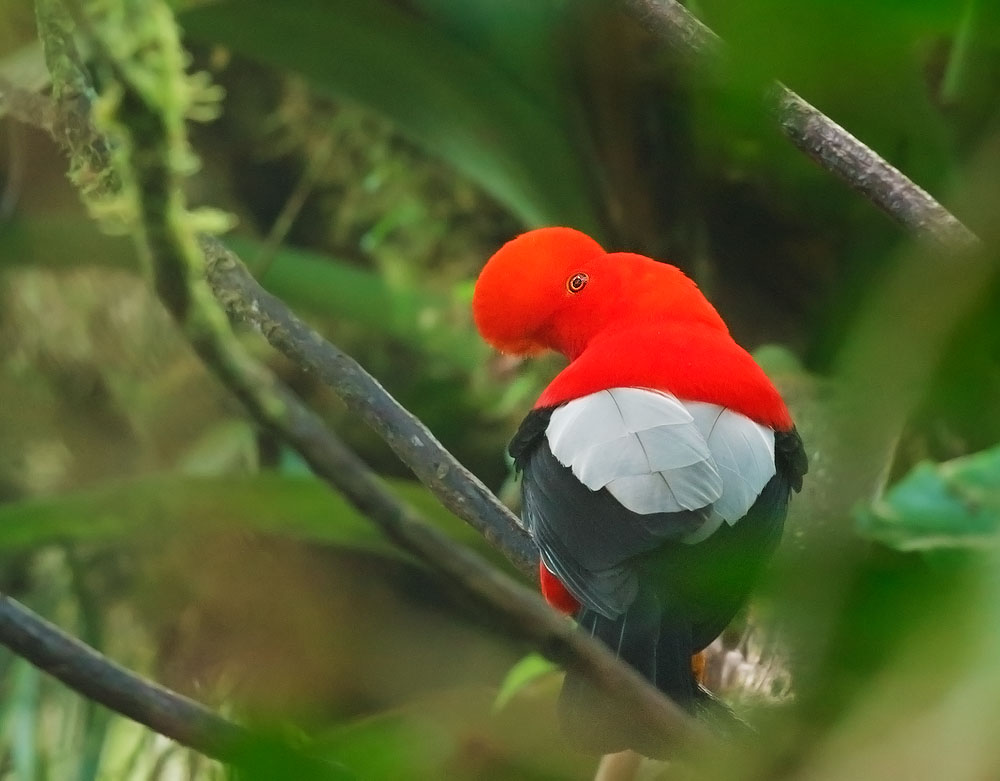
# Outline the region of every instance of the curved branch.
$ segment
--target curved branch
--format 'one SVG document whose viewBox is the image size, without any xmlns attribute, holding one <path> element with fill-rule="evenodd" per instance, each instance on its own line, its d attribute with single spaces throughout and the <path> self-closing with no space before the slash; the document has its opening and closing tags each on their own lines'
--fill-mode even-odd
<svg viewBox="0 0 1000 781">
<path fill-rule="evenodd" d="M 794 145 L 827 170 L 845 182 L 914 235 L 951 251 L 959 251 L 971 248 L 980 242 L 976 235 L 924 190 L 843 128 L 782 84 L 776 82 L 767 93 L 766 101 L 784 133 Z M 621 0 L 626 8 L 665 45 L 695 61 L 716 62 L 722 57 L 725 48 L 720 38 L 675 0 Z"/>
<path fill-rule="evenodd" d="M 201 237 L 200 244 L 205 256 L 206 275 L 216 297 L 233 317 L 251 325 L 261 332 L 269 342 L 299 366 L 313 372 L 339 396 L 351 411 L 359 416 L 387 442 L 397 455 L 449 510 L 470 524 L 522 571 L 532 577 L 537 575 L 538 555 L 536 546 L 514 515 L 470 472 L 449 452 L 418 419 L 403 407 L 351 357 L 323 338 L 299 318 L 279 299 L 262 288 L 235 254 L 213 237 Z"/>
<path fill-rule="evenodd" d="M 249 748 L 260 745 L 263 738 L 223 718 L 197 702 L 141 677 L 109 659 L 61 630 L 10 597 L 0 594 L 0 643 L 38 668 L 52 675 L 80 694 L 159 733 L 215 759 L 238 765 L 258 761 L 260 754 L 250 754 Z M 342 767 L 295 752 L 280 743 L 267 746 L 273 759 L 311 778 L 346 779 L 354 777 Z"/>
</svg>

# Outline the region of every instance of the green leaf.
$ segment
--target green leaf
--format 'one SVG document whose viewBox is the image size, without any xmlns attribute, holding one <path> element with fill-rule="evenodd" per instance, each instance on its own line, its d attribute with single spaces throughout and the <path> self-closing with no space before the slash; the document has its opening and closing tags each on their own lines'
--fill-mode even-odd
<svg viewBox="0 0 1000 781">
<path fill-rule="evenodd" d="M 473 4 L 465 0 L 413 0 L 412 5 L 428 16 L 454 39 L 487 56 L 491 62 L 512 76 L 524 90 L 544 101 L 559 102 L 567 88 L 564 72 L 569 64 L 568 51 L 561 44 L 565 36 L 567 0 L 505 0 L 501 3 L 478 2 Z"/>
<path fill-rule="evenodd" d="M 201 477 L 169 473 L 105 484 L 60 495 L 27 499 L 0 505 L 0 551 L 26 550 L 57 542 L 113 541 L 128 537 L 204 529 L 209 524 L 230 524 L 244 526 L 255 530 L 397 557 L 403 554 L 344 499 L 312 476 L 290 476 L 266 472 L 247 476 Z M 443 508 L 424 486 L 411 480 L 390 480 L 385 482 L 403 499 L 454 538 L 485 553 L 494 563 L 511 568 L 472 528 Z"/>
<path fill-rule="evenodd" d="M 402 132 L 448 162 L 485 189 L 530 226 L 557 223 L 569 224 L 599 237 L 603 231 L 596 204 L 597 187 L 584 154 L 571 143 L 572 127 L 565 107 L 525 89 L 517 78 L 476 49 L 450 35 L 429 19 L 408 13 L 391 3 L 368 0 L 231 0 L 197 8 L 181 15 L 180 24 L 189 35 L 201 41 L 225 45 L 249 57 L 302 74 L 317 87 L 339 97 L 355 100 L 391 119 Z M 519 50 L 523 42 L 513 39 L 505 44 Z"/>
<path fill-rule="evenodd" d="M 520 660 L 510 669 L 499 689 L 494 704 L 494 711 L 500 711 L 526 686 L 542 677 L 558 670 L 558 666 L 539 654 L 531 653 Z"/>
<path fill-rule="evenodd" d="M 58 541 L 107 541 L 142 533 L 196 529 L 208 522 L 242 524 L 263 531 L 281 532 L 296 536 L 388 553 L 393 550 L 347 503 L 311 478 L 287 478 L 265 473 L 246 477 L 203 477 L 166 474 L 98 486 L 51 497 L 33 498 L 0 506 L 0 549 L 12 550 L 27 549 Z"/>
<path fill-rule="evenodd" d="M 1000 445 L 988 450 L 940 464 L 925 462 L 920 464 L 888 491 L 884 498 L 859 517 L 859 528 L 863 534 L 900 550 L 922 550 L 995 546 L 1000 532 Z"/>
</svg>

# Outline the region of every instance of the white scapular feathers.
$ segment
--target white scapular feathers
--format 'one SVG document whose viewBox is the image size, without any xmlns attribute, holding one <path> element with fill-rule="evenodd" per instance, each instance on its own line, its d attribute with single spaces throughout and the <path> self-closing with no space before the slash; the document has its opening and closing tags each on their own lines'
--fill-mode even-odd
<svg viewBox="0 0 1000 781">
<path fill-rule="evenodd" d="M 745 515 L 775 472 L 773 430 L 727 408 L 703 402 L 685 402 L 668 393 L 638 388 L 613 388 L 575 399 L 554 411 L 545 433 L 553 455 L 592 491 L 605 488 L 626 508 L 639 514 L 693 511 L 704 517 L 703 525 L 682 540 L 691 544 L 707 538 L 724 522 L 732 525 Z"/>
</svg>

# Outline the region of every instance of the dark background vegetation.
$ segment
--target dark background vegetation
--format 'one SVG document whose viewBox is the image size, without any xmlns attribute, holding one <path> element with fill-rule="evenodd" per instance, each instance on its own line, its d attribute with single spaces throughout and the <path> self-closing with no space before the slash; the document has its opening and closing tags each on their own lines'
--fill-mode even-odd
<svg viewBox="0 0 1000 781">
<path fill-rule="evenodd" d="M 725 693 L 764 733 L 735 768 L 702 756 L 705 777 L 912 778 L 986 779 L 1000 776 L 1000 586 L 995 545 L 1000 519 L 1000 296 L 996 272 L 1000 178 L 1000 7 L 985 0 L 689 2 L 729 46 L 723 65 L 692 67 L 611 2 L 595 0 L 234 0 L 203 2 L 173 2 L 193 63 L 227 91 L 220 120 L 191 129 L 202 169 L 190 182 L 190 199 L 235 214 L 239 225 L 225 238 L 265 285 L 365 366 L 465 464 L 506 499 L 516 496 L 503 450 L 517 423 L 559 364 L 555 358 L 519 365 L 490 353 L 475 336 L 468 309 L 477 269 L 502 242 L 528 227 L 560 223 L 587 230 L 606 246 L 667 258 L 693 276 L 787 394 L 814 466 L 770 580 L 752 611 L 753 643 L 738 642 L 743 673 Z M 66 160 L 42 132 L 5 118 L 0 124 L 0 587 L 121 662 L 236 717 L 286 736 L 308 735 L 361 778 L 578 778 L 591 773 L 596 760 L 568 749 L 554 728 L 555 671 L 510 681 L 499 707 L 496 692 L 524 653 L 385 541 L 349 505 L 320 486 L 292 453 L 258 429 L 202 366 L 152 296 L 128 241 L 100 233 L 66 177 Z M 225 769 L 82 700 L 11 654 L 0 653 L 0 778 L 223 778 Z M 760 98 L 769 80 L 779 78 L 936 196 L 985 241 L 976 262 L 918 246 L 901 228 L 786 142 Z M 274 367 L 392 485 L 460 539 L 486 552 L 485 542 L 444 512 L 385 447 L 325 389 L 247 333 L 246 346 Z M 8 0 L 0 11 L 0 74 L 27 87 L 45 84 L 30 1 Z"/>
</svg>

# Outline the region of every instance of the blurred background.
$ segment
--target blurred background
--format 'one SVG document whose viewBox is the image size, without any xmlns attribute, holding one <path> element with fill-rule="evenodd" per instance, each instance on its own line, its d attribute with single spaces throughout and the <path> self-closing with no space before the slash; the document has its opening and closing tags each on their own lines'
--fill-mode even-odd
<svg viewBox="0 0 1000 781">
<path fill-rule="evenodd" d="M 643 777 L 1000 779 L 1000 584 L 996 545 L 1000 524 L 1000 5 L 984 0 L 766 0 L 686 4 L 729 44 L 725 64 L 706 68 L 669 52 L 611 0 L 173 0 L 192 62 L 226 90 L 220 119 L 190 128 L 202 169 L 190 181 L 189 200 L 233 213 L 239 225 L 225 237 L 261 282 L 368 369 L 466 465 L 510 503 L 518 495 L 504 451 L 513 430 L 560 363 L 554 357 L 522 364 L 502 359 L 478 341 L 468 310 L 478 268 L 503 241 L 530 227 L 560 223 L 586 230 L 606 246 L 668 259 L 692 275 L 788 397 L 812 462 L 804 493 L 793 501 L 785 542 L 762 592 L 717 648 L 720 693 L 761 730 L 761 738 L 683 767 L 650 764 Z M 0 115 L 0 588 L 122 663 L 267 732 L 310 741 L 366 779 L 567 779 L 591 777 L 598 759 L 572 751 L 558 734 L 553 712 L 560 675 L 491 627 L 312 477 L 295 455 L 255 427 L 197 360 L 148 289 L 130 241 L 99 231 L 68 180 L 66 159 L 44 133 Z M 5 651 L 0 653 L 0 779 L 218 779 L 224 768 L 87 702 Z M 780 79 L 931 192 L 983 239 L 982 251 L 963 258 L 916 244 L 902 229 L 787 143 L 760 98 L 772 78 Z M 246 346 L 277 370 L 393 487 L 456 537 L 506 565 L 416 483 L 389 450 L 326 390 L 247 333 Z M 5 0 L 0 11 L 0 76 L 22 87 L 44 90 L 47 80 L 30 0 Z"/>
</svg>

